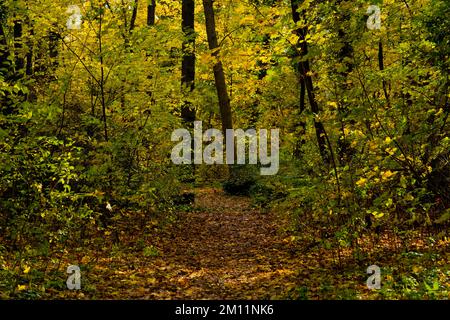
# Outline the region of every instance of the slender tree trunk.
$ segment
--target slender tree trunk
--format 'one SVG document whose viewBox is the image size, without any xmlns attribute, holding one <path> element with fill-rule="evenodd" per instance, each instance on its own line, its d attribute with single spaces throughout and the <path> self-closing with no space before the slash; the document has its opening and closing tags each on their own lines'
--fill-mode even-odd
<svg viewBox="0 0 450 320">
<path fill-rule="evenodd" d="M 53 67 L 57 67 L 58 65 L 57 56 L 58 58 L 58 48 L 60 36 L 56 31 L 51 30 L 48 35 L 49 51 L 49 55 L 52 60 L 51 65 Z M 56 30 L 56 25 L 55 28 Z"/>
<path fill-rule="evenodd" d="M 14 61 L 12 62 L 8 59 L 11 53 L 8 44 L 8 28 L 6 19 L 7 13 L 5 8 L 0 3 L 0 14 L 2 19 L 0 21 L 0 74 L 9 85 L 13 85 L 24 77 L 25 65 L 25 56 L 22 51 L 23 47 L 23 21 L 19 19 L 15 20 L 12 28 L 13 50 Z M 13 94 L 6 91 L 0 98 L 0 112 L 5 115 L 15 114 L 18 112 L 17 105 L 17 100 L 23 101 L 26 97 L 24 90 L 20 90 Z M 24 130 L 22 131 L 23 135 L 27 131 L 25 127 L 21 126 Z"/>
<path fill-rule="evenodd" d="M 2 20 L 0 23 L 0 75 L 1 75 L 6 79 L 8 78 L 10 71 L 10 65 L 8 59 L 9 53 L 7 43 L 6 32 L 5 34 L 3 22 Z"/>
<path fill-rule="evenodd" d="M 342 97 L 348 96 L 348 90 L 351 90 L 352 85 L 348 83 L 348 77 L 354 66 L 352 62 L 353 54 L 354 49 L 349 38 L 349 34 L 347 30 L 348 22 L 351 16 L 349 12 L 340 8 L 342 0 L 338 0 L 336 3 L 337 11 L 338 9 L 336 24 L 339 25 L 337 32 L 339 41 L 341 41 L 340 50 L 337 52 L 338 56 L 338 62 L 344 67 L 342 71 L 337 72 L 338 82 L 337 86 L 340 90 L 338 94 L 339 99 L 338 104 L 338 116 L 340 123 L 340 129 L 341 131 L 337 143 L 337 148 L 338 160 L 342 165 L 350 160 L 352 152 L 350 144 L 347 139 L 345 132 L 345 128 L 350 110 L 348 103 Z"/>
<path fill-rule="evenodd" d="M 104 129 L 104 133 L 105 141 L 108 141 L 108 135 L 107 120 L 106 109 L 105 92 L 104 88 L 105 84 L 104 64 L 103 53 L 102 32 L 103 32 L 102 28 L 103 16 L 101 15 L 100 14 L 99 23 L 98 37 L 99 45 L 100 69 L 101 72 L 100 85 L 101 102 L 102 108 L 102 117 Z"/>
<path fill-rule="evenodd" d="M 152 26 L 155 25 L 156 9 L 156 0 L 148 0 L 149 2 L 148 6 L 147 7 L 147 24 L 148 26 Z"/>
<path fill-rule="evenodd" d="M 380 72 L 384 70 L 384 62 L 383 45 L 381 40 L 380 38 L 379 43 L 378 60 Z M 387 84 L 385 80 L 383 78 L 382 83 L 383 90 L 387 104 L 388 107 L 390 107 L 390 100 L 387 88 Z"/>
<path fill-rule="evenodd" d="M 28 47 L 29 51 L 27 52 L 26 59 L 26 74 L 27 76 L 31 76 L 33 73 L 33 44 L 31 40 L 28 43 Z M 31 37 L 34 37 L 34 31 L 32 27 L 30 33 Z"/>
<path fill-rule="evenodd" d="M 206 27 L 209 49 L 213 51 L 212 55 L 217 61 L 213 68 L 216 88 L 219 100 L 219 105 L 222 122 L 222 130 L 225 136 L 226 132 L 226 129 L 232 129 L 233 127 L 231 108 L 230 101 L 228 94 L 223 67 L 222 63 L 219 58 L 219 48 L 216 31 L 214 12 L 212 0 L 203 0 L 203 4 L 206 21 Z"/>
<path fill-rule="evenodd" d="M 22 21 L 18 20 L 16 20 L 14 24 L 14 38 L 15 60 L 15 67 L 16 77 L 20 78 L 23 72 L 23 70 L 25 66 L 25 60 L 22 54 L 23 43 L 22 35 L 23 37 L 23 28 Z"/>
<path fill-rule="evenodd" d="M 9 52 L 7 44 L 8 44 L 7 38 L 5 30 L 6 21 L 2 20 L 0 23 L 0 76 L 6 80 L 8 80 L 12 74 L 11 65 L 8 60 Z M 9 94 L 4 94 L 6 95 L 0 96 L 0 112 L 3 114 L 10 114 L 12 111 L 10 104 L 11 104 Z M 0 9 L 4 9 L 1 6 Z"/>
<path fill-rule="evenodd" d="M 305 58 L 308 53 L 308 45 L 306 39 L 307 31 L 307 27 L 301 27 L 296 30 L 296 32 L 299 37 L 297 47 L 300 51 L 300 60 L 297 67 L 299 74 L 299 82 L 300 90 L 304 92 L 303 86 L 305 87 L 312 113 L 318 115 L 320 111 L 314 92 L 314 88 L 309 61 Z M 327 145 L 327 135 L 324 127 L 321 121 L 314 118 L 314 123 L 319 149 L 319 151 L 324 162 L 328 164 L 331 162 L 331 150 L 328 150 Z M 301 0 L 291 0 L 291 5 L 293 20 L 296 23 L 300 22 L 300 14 L 298 11 Z M 300 100 L 300 105 L 304 105 L 304 102 Z M 303 99 L 301 93 L 301 100 Z"/>
<path fill-rule="evenodd" d="M 134 30 L 136 23 L 137 16 L 138 10 L 138 0 L 134 0 L 132 15 L 130 22 L 130 33 Z"/>
<path fill-rule="evenodd" d="M 192 92 L 195 85 L 195 64 L 196 60 L 195 55 L 195 33 L 194 24 L 195 0 L 182 0 L 182 30 L 184 34 L 184 40 L 182 48 L 183 55 L 182 62 L 182 70 L 181 81 L 183 92 Z M 190 126 L 192 126 L 195 119 L 195 110 L 187 99 L 183 101 L 181 113 L 183 120 Z"/>
</svg>

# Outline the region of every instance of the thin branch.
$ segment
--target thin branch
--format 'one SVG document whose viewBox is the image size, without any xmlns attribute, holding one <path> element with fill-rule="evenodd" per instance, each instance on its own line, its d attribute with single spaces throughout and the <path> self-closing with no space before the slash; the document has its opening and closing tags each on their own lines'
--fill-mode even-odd
<svg viewBox="0 0 450 320">
<path fill-rule="evenodd" d="M 83 66 L 85 69 L 95 81 L 98 85 L 100 85 L 100 81 L 95 77 L 91 71 L 86 65 L 80 56 L 67 44 L 61 36 L 60 34 L 59 37 L 64 45 L 65 45 L 69 50 L 79 61 Z"/>
</svg>

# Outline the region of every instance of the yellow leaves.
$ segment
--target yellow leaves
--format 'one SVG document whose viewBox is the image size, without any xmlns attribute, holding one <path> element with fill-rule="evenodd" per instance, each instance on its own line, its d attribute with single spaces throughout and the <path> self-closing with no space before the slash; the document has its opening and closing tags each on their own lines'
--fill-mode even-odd
<svg viewBox="0 0 450 320">
<path fill-rule="evenodd" d="M 421 266 L 416 265 L 412 267 L 412 271 L 417 274 L 418 273 L 420 273 L 423 269 L 423 267 Z"/>
<path fill-rule="evenodd" d="M 179 285 L 183 287 L 187 285 L 189 281 L 186 277 L 183 276 L 179 278 L 178 279 L 177 281 Z"/>
<path fill-rule="evenodd" d="M 254 21 L 254 17 L 252 16 L 245 16 L 240 20 L 239 24 L 242 25 L 249 25 Z"/>
<path fill-rule="evenodd" d="M 385 206 L 389 208 L 390 207 L 393 205 L 393 200 L 394 199 L 390 198 L 386 201 L 385 205 L 387 205 Z"/>
<path fill-rule="evenodd" d="M 374 211 L 370 213 L 377 219 L 382 218 L 385 214 L 382 212 Z"/>
<path fill-rule="evenodd" d="M 344 191 L 342 194 L 342 198 L 345 199 L 350 197 L 354 194 L 352 192 L 348 191 Z M 331 211 L 330 215 L 332 213 Z"/>
<path fill-rule="evenodd" d="M 200 73 L 198 77 L 200 80 L 207 81 L 211 79 L 210 73 Z"/>
<path fill-rule="evenodd" d="M 241 4 L 243 3 L 239 3 L 236 7 L 234 11 L 235 13 L 240 15 L 244 14 L 247 10 L 247 7 L 243 5 Z"/>
<path fill-rule="evenodd" d="M 401 176 L 400 181 L 400 186 L 405 189 L 407 188 L 407 181 L 405 177 L 403 176 Z"/>
<path fill-rule="evenodd" d="M 206 53 L 204 53 L 199 56 L 199 59 L 201 63 L 207 66 L 211 66 L 210 67 L 215 63 L 215 58 L 208 52 Z"/>
<path fill-rule="evenodd" d="M 90 260 L 88 256 L 83 256 L 81 260 L 81 263 L 84 264 L 88 264 L 89 260 Z"/>
<path fill-rule="evenodd" d="M 327 101 L 327 105 L 333 108 L 337 108 L 338 106 L 337 102 L 333 101 L 329 101 L 328 103 Z M 348 130 L 349 131 L 346 127 L 344 130 L 345 131 L 347 131 L 345 134 L 348 134 Z"/>
<path fill-rule="evenodd" d="M 88 196 L 99 197 L 103 197 L 104 195 L 106 193 L 98 190 L 96 190 L 92 193 L 86 195 Z"/>
<path fill-rule="evenodd" d="M 356 129 L 351 132 L 356 136 L 363 137 L 365 137 L 365 135 L 362 130 Z"/>
<path fill-rule="evenodd" d="M 440 108 L 435 115 L 436 116 L 441 116 L 439 115 L 443 114 L 443 108 Z"/>
<path fill-rule="evenodd" d="M 359 187 L 363 187 L 368 184 L 368 179 L 370 179 L 375 183 L 379 183 L 380 181 L 379 177 L 378 179 L 378 174 L 381 179 L 382 183 L 383 182 L 387 181 L 398 173 L 394 172 L 390 171 L 392 170 L 381 171 L 381 173 L 378 165 L 371 170 L 368 170 L 368 167 L 365 173 L 366 174 L 366 178 L 361 177 L 355 184 Z"/>
<path fill-rule="evenodd" d="M 23 291 L 27 289 L 27 286 L 25 285 L 18 285 L 17 288 L 18 291 Z"/>
<path fill-rule="evenodd" d="M 367 181 L 367 179 L 365 178 L 360 178 L 356 183 L 357 186 L 362 187 L 366 185 Z"/>
<path fill-rule="evenodd" d="M 297 35 L 293 34 L 291 34 L 287 39 L 289 43 L 293 45 L 297 44 L 299 37 Z"/>
<path fill-rule="evenodd" d="M 31 268 L 30 267 L 26 265 L 24 268 L 23 272 L 24 274 L 28 274 L 30 272 Z"/>
<path fill-rule="evenodd" d="M 391 156 L 395 154 L 395 153 L 398 149 L 394 147 L 395 148 L 386 148 L 385 150 L 390 156 L 391 154 Z"/>
<path fill-rule="evenodd" d="M 394 173 L 390 170 L 386 170 L 388 171 L 384 171 L 381 173 L 381 177 L 383 181 L 386 181 L 387 180 L 396 174 L 394 171 Z"/>
<path fill-rule="evenodd" d="M 296 242 L 300 240 L 300 238 L 301 237 L 297 236 L 291 235 L 293 236 L 290 236 L 286 238 L 283 239 L 283 242 L 287 243 L 291 243 Z"/>
<path fill-rule="evenodd" d="M 378 146 L 376 142 L 372 141 L 371 140 L 368 144 L 369 150 L 374 151 L 376 151 L 378 148 Z"/>
<path fill-rule="evenodd" d="M 43 187 L 41 183 L 33 183 L 33 187 L 40 193 L 42 192 L 42 187 Z"/>
<path fill-rule="evenodd" d="M 197 271 L 192 272 L 188 277 L 189 279 L 193 279 L 202 277 L 207 273 L 203 267 L 202 269 L 201 269 Z"/>
<path fill-rule="evenodd" d="M 139 294 L 139 296 L 142 296 L 146 294 L 147 292 L 147 288 L 143 287 L 138 287 L 136 290 L 137 294 Z M 118 292 L 118 295 L 120 295 L 120 292 Z"/>
</svg>

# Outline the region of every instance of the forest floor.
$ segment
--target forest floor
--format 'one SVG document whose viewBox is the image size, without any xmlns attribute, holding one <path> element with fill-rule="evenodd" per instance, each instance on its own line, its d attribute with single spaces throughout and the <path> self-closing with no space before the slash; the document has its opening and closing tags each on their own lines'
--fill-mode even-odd
<svg viewBox="0 0 450 320">
<path fill-rule="evenodd" d="M 99 298 L 164 299 L 267 299 L 286 298 L 295 287 L 301 262 L 292 250 L 280 229 L 280 221 L 271 213 L 263 213 L 252 207 L 249 198 L 225 195 L 222 191 L 214 189 L 197 190 L 194 209 L 180 214 L 175 222 L 159 231 L 157 237 L 150 240 L 152 250 L 133 250 L 113 256 L 99 257 L 94 266 L 89 272 L 89 284 L 95 286 L 94 297 Z"/>
<path fill-rule="evenodd" d="M 47 268 L 45 290 L 38 295 L 45 299 L 225 299 L 369 299 L 397 297 L 394 290 L 408 290 L 415 294 L 414 298 L 423 298 L 430 293 L 415 291 L 415 284 L 402 286 L 404 279 L 428 279 L 429 271 L 433 269 L 433 277 L 438 278 L 443 286 L 439 297 L 446 297 L 450 291 L 448 242 L 433 247 L 425 246 L 422 242 L 415 240 L 409 246 L 408 252 L 398 248 L 392 239 L 380 237 L 379 253 L 366 253 L 368 258 L 356 263 L 350 249 L 342 249 L 338 257 L 334 250 L 324 250 L 321 246 L 309 247 L 297 242 L 289 228 L 290 221 L 285 213 L 261 210 L 253 206 L 250 198 L 227 195 L 217 188 L 195 189 L 196 199 L 194 207 L 167 214 L 165 218 L 132 212 L 120 218 L 118 232 L 105 230 L 98 237 L 82 240 L 71 249 L 65 249 L 52 268 Z M 381 297 L 366 287 L 366 269 L 374 261 L 384 266 L 396 266 L 390 271 L 393 275 L 383 274 L 385 293 Z M 72 263 L 81 267 L 82 291 L 67 291 L 65 268 Z M 364 247 L 374 248 L 370 239 L 360 239 L 360 244 Z M 394 277 L 401 282 L 400 286 L 394 283 Z M 412 272 L 412 278 L 402 276 Z M 419 277 L 422 271 L 428 273 Z"/>
</svg>

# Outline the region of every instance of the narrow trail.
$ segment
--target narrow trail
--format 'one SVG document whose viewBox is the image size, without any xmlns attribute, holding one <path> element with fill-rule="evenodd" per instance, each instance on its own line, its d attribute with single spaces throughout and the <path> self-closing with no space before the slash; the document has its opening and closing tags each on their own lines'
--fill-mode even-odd
<svg viewBox="0 0 450 320">
<path fill-rule="evenodd" d="M 163 251 L 166 259 L 180 268 L 181 272 L 174 280 L 182 286 L 175 292 L 167 292 L 170 298 L 247 299 L 251 298 L 255 299 L 274 298 L 283 296 L 295 273 L 286 262 L 293 258 L 287 252 L 282 237 L 276 232 L 279 228 L 274 217 L 270 214 L 264 214 L 251 207 L 249 199 L 244 197 L 228 196 L 221 191 L 208 189 L 201 192 L 197 196 L 195 206 L 196 210 L 186 214 L 172 231 L 172 239 L 164 242 Z"/>
<path fill-rule="evenodd" d="M 225 195 L 222 191 L 211 189 L 196 190 L 196 199 L 194 210 L 180 215 L 179 220 L 153 240 L 160 253 L 157 257 L 142 257 L 142 254 L 132 253 L 125 257 L 105 261 L 116 273 L 100 286 L 96 286 L 96 291 L 100 298 L 114 298 L 118 295 L 132 299 L 279 299 L 286 298 L 289 291 L 295 287 L 300 262 L 289 249 L 289 245 L 279 232 L 280 226 L 275 217 L 270 213 L 262 213 L 250 205 L 250 198 Z M 95 278 L 100 279 L 105 276 L 98 274 Z"/>
</svg>

